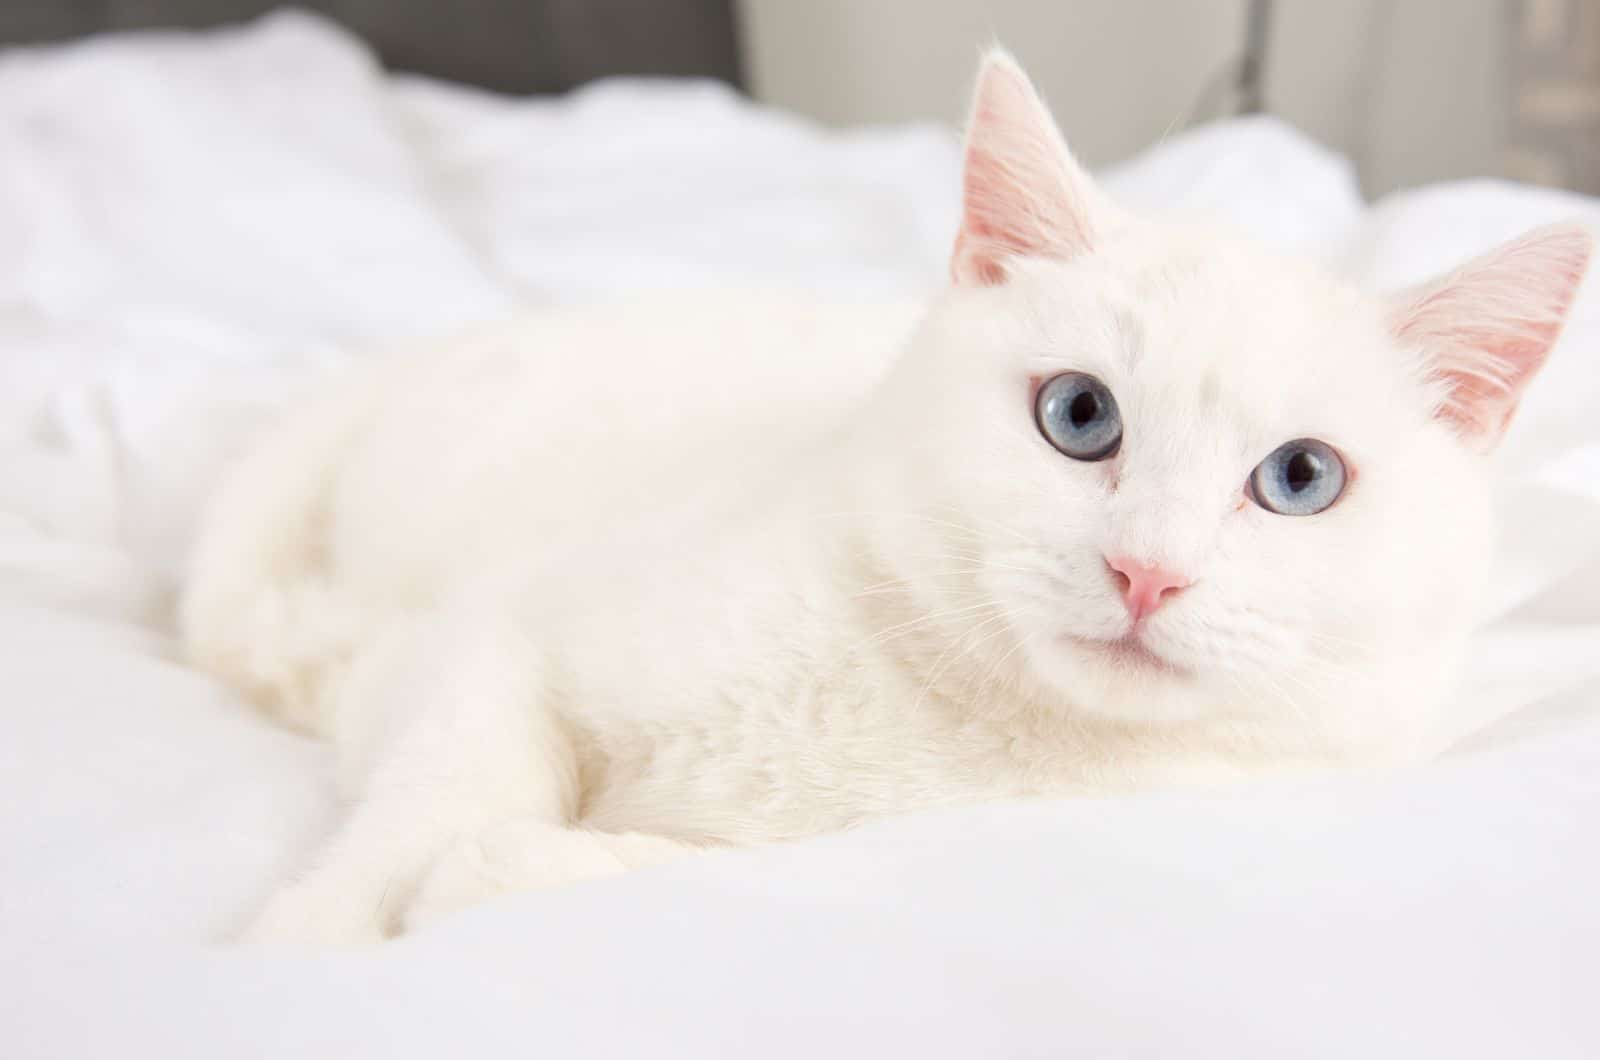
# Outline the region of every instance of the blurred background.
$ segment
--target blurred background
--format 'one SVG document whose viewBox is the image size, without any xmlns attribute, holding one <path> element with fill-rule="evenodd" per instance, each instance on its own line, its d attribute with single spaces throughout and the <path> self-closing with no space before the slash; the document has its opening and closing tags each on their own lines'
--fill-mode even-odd
<svg viewBox="0 0 1600 1060">
<path fill-rule="evenodd" d="M 1368 195 L 1453 177 L 1502 174 L 1594 190 L 1600 179 L 1600 6 L 1597 0 L 1000 0 L 988 4 L 953 0 L 811 0 L 745 0 L 741 5 L 752 85 L 759 96 L 836 122 L 959 114 L 962 73 L 971 66 L 972 42 L 992 35 L 1005 42 L 1039 81 L 1076 150 L 1094 165 L 1127 157 L 1180 125 L 1244 105 L 1265 108 L 1355 161 Z M 1237 91 L 1241 73 L 1257 94 Z"/>
<path fill-rule="evenodd" d="M 999 39 L 1013 50 L 1040 83 L 1077 151 L 1094 166 L 1114 162 L 1202 119 L 1257 109 L 1279 116 L 1352 160 L 1368 197 L 1447 178 L 1494 176 L 1600 193 L 1600 0 L 957 0 L 460 0 L 446 5 L 373 0 L 313 0 L 299 5 L 327 14 L 368 40 L 390 66 L 516 93 L 560 91 L 601 75 L 620 74 L 710 75 L 736 83 L 756 98 L 838 126 L 926 118 L 947 122 L 960 115 L 979 42 Z M 201 27 L 248 19 L 278 6 L 270 0 L 8 0 L 0 9 L 0 44 L 51 41 L 102 31 L 159 26 Z"/>
</svg>

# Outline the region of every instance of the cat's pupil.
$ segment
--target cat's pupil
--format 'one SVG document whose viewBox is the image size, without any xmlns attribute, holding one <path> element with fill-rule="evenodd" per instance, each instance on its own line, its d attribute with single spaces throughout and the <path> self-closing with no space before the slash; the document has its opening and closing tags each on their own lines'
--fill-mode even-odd
<svg viewBox="0 0 1600 1060">
<path fill-rule="evenodd" d="M 1284 471 L 1286 483 L 1291 491 L 1298 493 L 1313 483 L 1321 472 L 1320 462 L 1309 452 L 1302 450 L 1297 452 L 1287 461 Z"/>
<path fill-rule="evenodd" d="M 1099 404 L 1094 394 L 1086 390 L 1076 395 L 1069 404 L 1068 413 L 1070 421 L 1075 428 L 1080 428 L 1092 421 L 1097 417 L 1099 410 Z"/>
</svg>

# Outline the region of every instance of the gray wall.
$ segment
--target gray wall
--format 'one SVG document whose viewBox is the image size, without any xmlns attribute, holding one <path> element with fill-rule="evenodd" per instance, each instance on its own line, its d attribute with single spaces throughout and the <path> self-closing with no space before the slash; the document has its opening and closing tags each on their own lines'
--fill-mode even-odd
<svg viewBox="0 0 1600 1060">
<path fill-rule="evenodd" d="M 749 81 L 757 97 L 838 124 L 920 118 L 959 121 L 978 48 L 996 38 L 1012 49 L 1038 80 L 1077 152 L 1093 165 L 1124 158 L 1183 123 L 1211 77 L 1235 55 L 1243 35 L 1245 0 L 756 0 L 740 0 Z M 1356 160 L 1369 195 L 1443 178 L 1501 173 L 1505 154 L 1509 15 L 1502 0 L 1278 0 L 1266 86 L 1267 107 Z"/>
<path fill-rule="evenodd" d="M 322 12 L 367 39 L 388 66 L 515 93 L 560 91 L 590 79 L 611 74 L 701 75 L 740 82 L 740 66 L 732 12 L 734 0 L 451 0 L 450 4 L 413 0 L 61 0 L 0 0 L 0 45 L 50 42 L 88 34 L 160 27 L 206 28 L 247 20 L 288 4 Z"/>
</svg>

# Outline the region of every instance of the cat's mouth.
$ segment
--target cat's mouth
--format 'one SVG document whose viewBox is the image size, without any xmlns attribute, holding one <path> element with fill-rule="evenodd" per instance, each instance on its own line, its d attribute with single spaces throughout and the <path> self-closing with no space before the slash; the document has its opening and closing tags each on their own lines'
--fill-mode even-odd
<svg viewBox="0 0 1600 1060">
<path fill-rule="evenodd" d="M 1064 639 L 1121 669 L 1186 678 L 1193 676 L 1192 671 L 1167 659 L 1148 646 L 1137 633 L 1129 633 L 1117 638 L 1108 640 L 1065 635 Z"/>
</svg>

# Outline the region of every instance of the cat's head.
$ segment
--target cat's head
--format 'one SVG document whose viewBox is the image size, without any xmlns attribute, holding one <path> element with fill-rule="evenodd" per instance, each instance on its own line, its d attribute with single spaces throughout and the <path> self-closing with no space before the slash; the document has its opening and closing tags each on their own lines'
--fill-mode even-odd
<svg viewBox="0 0 1600 1060">
<path fill-rule="evenodd" d="M 1486 460 L 1556 338 L 1590 254 L 1590 237 L 1577 226 L 1538 230 L 1416 290 L 1380 298 L 1226 236 L 1132 219 L 1107 200 L 1073 158 L 1025 75 L 1006 55 L 994 54 L 981 72 L 966 145 L 963 219 L 953 254 L 951 283 L 881 391 L 873 415 L 894 455 L 880 489 L 880 549 L 951 645 L 939 664 L 1091 714 L 1134 722 L 1261 718 L 1302 727 L 1309 746 L 1383 744 L 1391 733 L 1415 733 L 1460 658 L 1490 562 L 1491 533 Z"/>
</svg>

